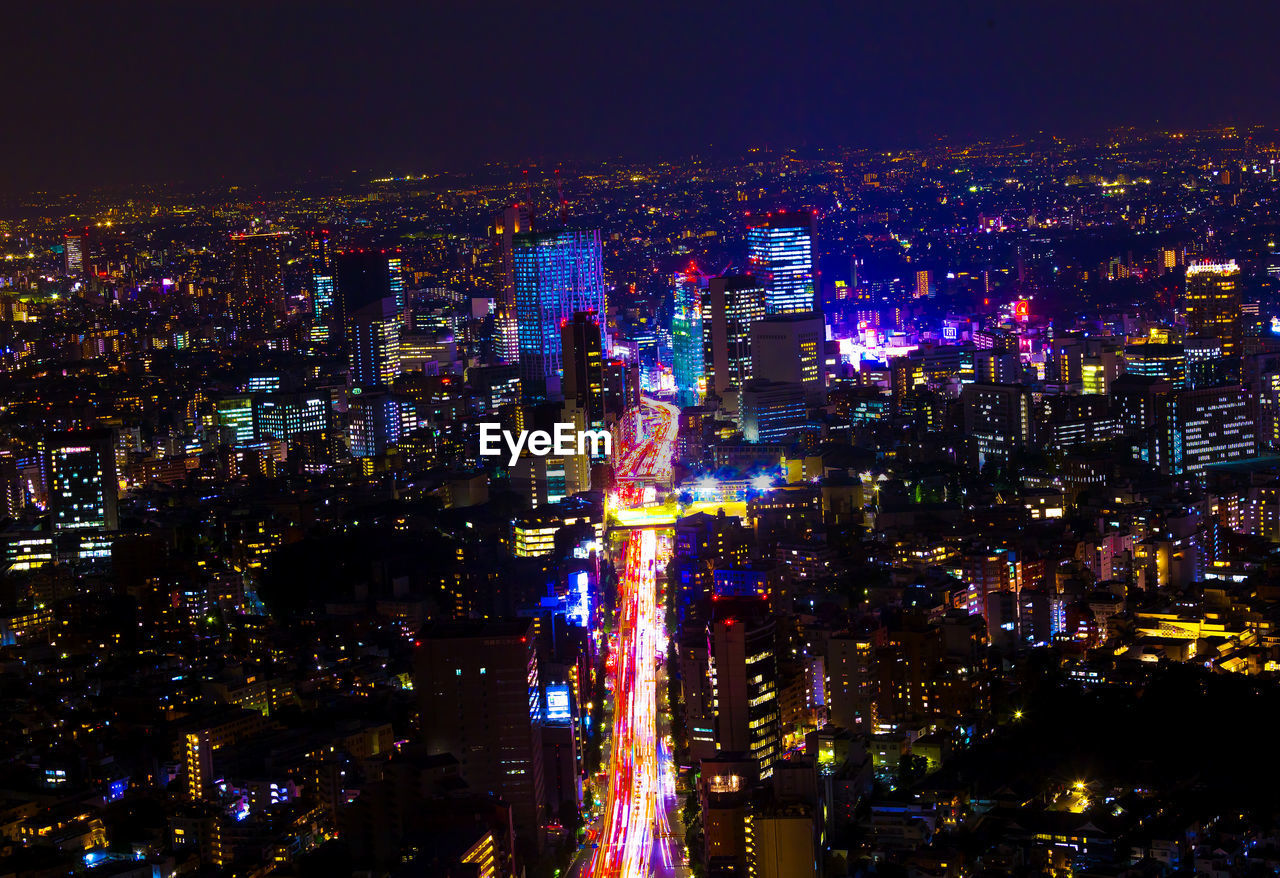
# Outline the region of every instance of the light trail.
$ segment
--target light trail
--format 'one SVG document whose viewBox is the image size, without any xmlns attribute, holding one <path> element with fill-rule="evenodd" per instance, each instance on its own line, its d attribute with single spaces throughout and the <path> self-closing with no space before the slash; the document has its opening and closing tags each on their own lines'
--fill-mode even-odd
<svg viewBox="0 0 1280 878">
<path fill-rule="evenodd" d="M 590 874 L 599 878 L 641 878 L 674 872 L 681 849 L 673 851 L 664 803 L 672 793 L 669 754 L 660 751 L 660 726 L 658 714 L 658 661 L 666 646 L 662 607 L 658 603 L 658 576 L 670 554 L 670 539 L 651 527 L 632 532 L 627 541 L 618 592 L 618 628 L 613 675 L 614 709 L 610 783 L 599 844 L 590 864 Z M 641 441 L 623 455 L 617 469 L 619 505 L 630 507 L 641 504 L 645 485 L 670 482 L 672 457 L 678 426 L 675 407 L 646 399 L 642 413 Z"/>
</svg>

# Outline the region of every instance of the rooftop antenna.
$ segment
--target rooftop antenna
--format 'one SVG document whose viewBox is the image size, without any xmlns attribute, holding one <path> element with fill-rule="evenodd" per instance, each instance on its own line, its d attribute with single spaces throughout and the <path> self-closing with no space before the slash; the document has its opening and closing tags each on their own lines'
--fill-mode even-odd
<svg viewBox="0 0 1280 878">
<path fill-rule="evenodd" d="M 559 206 L 560 222 L 562 226 L 567 226 L 568 222 L 568 204 L 563 194 L 562 179 L 560 175 L 560 169 L 558 168 L 554 171 L 557 199 Z"/>
<path fill-rule="evenodd" d="M 529 231 L 532 232 L 535 230 L 535 209 L 531 178 L 530 179 L 529 171 L 526 167 L 523 172 L 524 178 L 526 199 L 527 203 Z"/>
</svg>

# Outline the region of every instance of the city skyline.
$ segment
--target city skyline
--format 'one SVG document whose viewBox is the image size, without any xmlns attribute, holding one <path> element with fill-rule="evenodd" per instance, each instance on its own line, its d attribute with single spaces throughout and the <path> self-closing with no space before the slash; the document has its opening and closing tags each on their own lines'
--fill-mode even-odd
<svg viewBox="0 0 1280 878">
<path fill-rule="evenodd" d="M 1266 119 L 1276 79 L 1269 41 L 1280 14 L 1180 2 L 650 5 L 140 2 L 17 9 L 0 37 L 5 92 L 0 191 L 0 764 L 0 877 L 76 878 L 1256 878 L 1280 870 L 1280 753 L 1244 743 L 1280 695 L 1280 128 L 1220 119 Z"/>
</svg>

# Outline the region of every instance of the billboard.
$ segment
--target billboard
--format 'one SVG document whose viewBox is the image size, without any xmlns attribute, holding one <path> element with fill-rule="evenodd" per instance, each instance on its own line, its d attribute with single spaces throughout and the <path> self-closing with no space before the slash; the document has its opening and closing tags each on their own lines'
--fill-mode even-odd
<svg viewBox="0 0 1280 878">
<path fill-rule="evenodd" d="M 546 688 L 546 709 L 545 718 L 548 723 L 568 723 L 572 720 L 570 688 L 568 684 L 560 683 L 556 684 L 548 684 Z"/>
</svg>

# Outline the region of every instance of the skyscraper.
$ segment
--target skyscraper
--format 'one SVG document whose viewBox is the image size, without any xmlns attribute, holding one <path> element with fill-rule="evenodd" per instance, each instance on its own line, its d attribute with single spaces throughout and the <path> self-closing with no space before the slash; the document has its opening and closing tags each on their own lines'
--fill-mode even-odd
<svg viewBox="0 0 1280 878">
<path fill-rule="evenodd" d="M 361 309 L 387 298 L 392 299 L 395 312 L 402 320 L 406 312 L 406 305 L 401 258 L 398 252 L 378 249 L 351 251 L 338 255 L 334 261 L 334 273 L 335 295 L 340 298 L 340 322 Z"/>
<path fill-rule="evenodd" d="M 752 377 L 751 326 L 765 315 L 766 292 L 757 278 L 745 275 L 727 275 L 710 279 L 704 301 L 703 325 L 704 345 L 704 363 L 707 374 L 707 390 L 721 396 L 730 387 L 739 388 Z"/>
<path fill-rule="evenodd" d="M 814 215 L 807 210 L 770 214 L 750 219 L 747 230 L 748 258 L 750 270 L 766 290 L 766 311 L 770 314 L 778 314 L 813 311 L 818 309 L 816 255 L 816 227 Z"/>
<path fill-rule="evenodd" d="M 1207 465 L 1254 457 L 1257 453 L 1257 432 L 1250 394 L 1239 386 L 1218 386 L 1174 391 L 1161 401 L 1157 417 L 1156 440 L 1160 446 L 1159 465 L 1162 471 L 1173 475 L 1202 472 Z"/>
<path fill-rule="evenodd" d="M 233 276 L 231 298 L 231 306 L 239 324 L 245 326 L 261 326 L 272 317 L 283 314 L 286 304 L 284 277 L 284 250 L 288 240 L 287 233 L 282 232 L 235 234 L 231 237 Z"/>
<path fill-rule="evenodd" d="M 740 423 L 744 438 L 749 442 L 768 443 L 792 442 L 797 440 L 807 421 L 804 387 L 796 382 L 779 382 L 761 378 L 753 378 L 745 383 L 740 394 Z"/>
<path fill-rule="evenodd" d="M 390 387 L 400 370 L 400 353 L 399 348 L 401 317 L 394 298 L 387 297 L 366 305 L 350 314 L 347 321 L 346 336 L 350 386 L 359 388 Z"/>
<path fill-rule="evenodd" d="M 1226 383 L 1230 371 L 1225 355 L 1225 341 L 1220 338 L 1186 338 L 1183 343 L 1186 377 L 1186 387 L 1191 389 L 1209 387 Z"/>
<path fill-rule="evenodd" d="M 708 286 L 708 277 L 691 265 L 687 271 L 675 273 L 673 280 L 672 343 L 673 355 L 673 371 L 677 392 L 677 404 L 681 406 L 699 405 L 706 390 L 705 348 L 703 310 L 703 299 Z"/>
<path fill-rule="evenodd" d="M 495 297 L 492 360 L 495 364 L 504 365 L 517 363 L 519 359 L 519 334 L 517 328 L 514 257 L 514 235 L 530 232 L 532 228 L 528 205 L 514 204 L 495 214 L 491 231 L 496 257 L 496 265 L 500 287 L 499 295 Z"/>
<path fill-rule="evenodd" d="M 751 327 L 751 347 L 752 375 L 766 377 L 772 381 L 800 383 L 804 389 L 806 397 L 813 403 L 825 402 L 826 379 L 823 358 L 825 343 L 825 326 L 821 315 L 811 312 L 771 316 L 755 322 Z"/>
<path fill-rule="evenodd" d="M 531 226 L 528 205 L 514 204 L 495 214 L 492 229 L 492 235 L 497 251 L 502 289 L 497 305 L 506 313 L 514 314 L 515 302 L 515 286 L 513 244 L 515 235 L 531 232 Z"/>
<path fill-rule="evenodd" d="M 639 371 L 634 365 L 621 360 L 609 360 L 604 365 L 604 392 L 606 421 L 611 424 L 619 420 L 627 410 L 636 408 L 640 404 Z"/>
<path fill-rule="evenodd" d="M 341 307 L 342 302 L 335 294 L 332 245 L 330 233 L 327 229 L 310 229 L 307 234 L 307 258 L 309 265 L 309 288 L 312 300 L 312 320 L 311 341 L 324 344 L 340 332 L 343 324 Z"/>
<path fill-rule="evenodd" d="M 252 396 L 256 437 L 260 439 L 271 438 L 293 441 L 304 434 L 314 434 L 322 441 L 327 439 L 332 430 L 331 404 L 330 391 L 320 388 L 297 392 L 283 392 L 256 394 Z"/>
<path fill-rule="evenodd" d="M 371 458 L 383 454 L 391 447 L 396 445 L 418 426 L 416 411 L 412 401 L 396 394 L 382 391 L 362 394 L 352 398 L 349 404 L 349 435 L 351 456 L 358 458 Z"/>
<path fill-rule="evenodd" d="M 513 235 L 513 262 L 521 373 L 526 397 L 553 397 L 559 395 L 563 368 L 561 326 L 578 312 L 596 312 L 603 326 L 607 308 L 602 268 L 601 238 L 597 230 L 564 230 L 556 232 Z"/>
<path fill-rule="evenodd" d="M 779 756 L 779 710 L 777 696 L 776 624 L 764 599 L 747 598 L 719 600 L 714 610 L 715 617 L 708 625 L 708 648 L 711 678 L 714 692 L 717 750 L 726 753 L 746 753 L 759 762 L 761 777 L 770 776 L 774 762 Z"/>
<path fill-rule="evenodd" d="M 434 622 L 422 631 L 415 659 L 415 683 L 423 740 L 430 753 L 452 753 L 458 760 L 460 773 L 473 790 L 495 793 L 510 804 L 517 834 L 540 847 L 545 813 L 544 776 L 539 675 L 533 621 L 501 621 Z"/>
<path fill-rule="evenodd" d="M 990 462 L 1007 468 L 1015 451 L 1028 445 L 1031 438 L 1031 408 L 1030 395 L 1026 387 L 1014 384 L 975 384 L 964 386 L 961 396 L 964 430 L 972 442 L 970 461 L 978 470 Z"/>
<path fill-rule="evenodd" d="M 566 403 L 572 403 L 583 416 L 586 429 L 594 429 L 604 425 L 605 419 L 604 376 L 602 350 L 602 334 L 598 314 L 577 312 L 561 326 L 562 358 L 564 369 L 562 391 Z"/>
<path fill-rule="evenodd" d="M 1167 381 L 1176 389 L 1181 389 L 1186 386 L 1186 352 L 1181 344 L 1144 343 L 1127 345 L 1123 350 L 1127 374 L 1157 378 Z"/>
<path fill-rule="evenodd" d="M 931 271 L 927 269 L 920 269 L 915 272 L 915 283 L 914 298 L 928 298 L 932 296 L 934 288 L 933 276 Z"/>
<path fill-rule="evenodd" d="M 1222 339 L 1224 356 L 1231 357 L 1238 353 L 1239 327 L 1241 309 L 1238 285 L 1241 271 L 1233 259 L 1225 263 L 1202 263 L 1189 266 L 1186 271 L 1185 309 L 1188 327 L 1192 336 L 1215 337 Z"/>
<path fill-rule="evenodd" d="M 52 525 L 54 531 L 94 528 L 109 530 L 118 530 L 118 486 L 113 436 L 109 429 L 52 433 L 43 439 L 43 461 Z"/>
<path fill-rule="evenodd" d="M 84 272 L 82 248 L 81 244 L 82 240 L 81 234 L 67 233 L 64 237 L 64 274 L 69 277 L 81 277 Z"/>
</svg>

